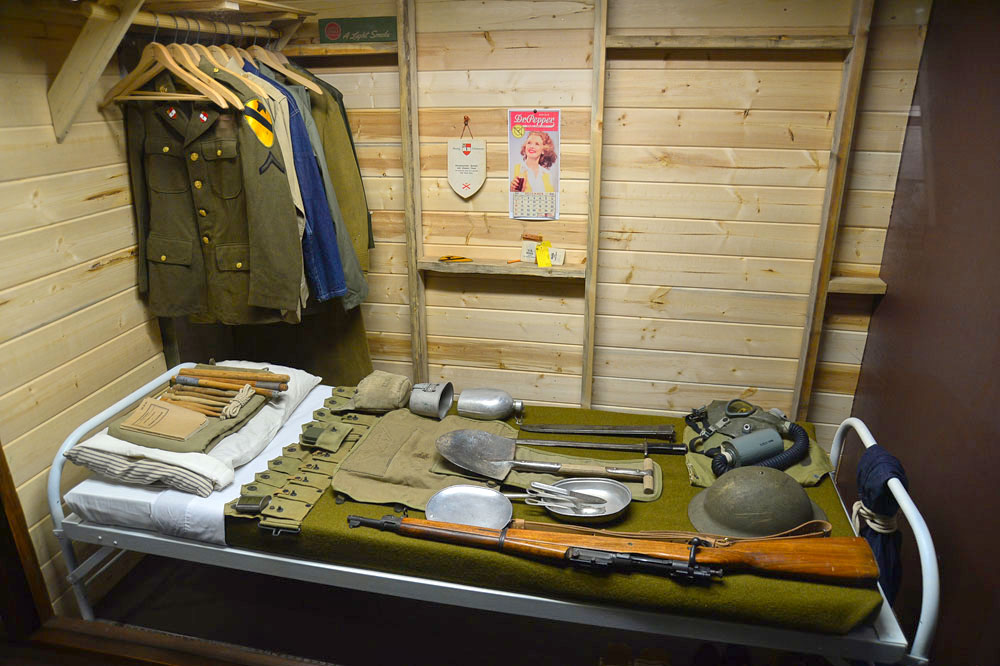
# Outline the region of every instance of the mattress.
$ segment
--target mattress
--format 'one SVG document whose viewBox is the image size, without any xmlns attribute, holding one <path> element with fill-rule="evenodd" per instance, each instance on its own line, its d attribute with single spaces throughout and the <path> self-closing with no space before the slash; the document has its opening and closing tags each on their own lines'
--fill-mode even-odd
<svg viewBox="0 0 1000 666">
<path fill-rule="evenodd" d="M 204 498 L 172 489 L 130 485 L 93 478 L 84 481 L 65 494 L 64 499 L 71 510 L 84 520 L 105 525 L 151 530 L 165 535 L 221 545 L 225 545 L 225 532 L 223 506 L 238 496 L 241 485 L 253 481 L 255 473 L 267 469 L 267 461 L 281 454 L 281 447 L 298 441 L 302 424 L 312 420 L 312 413 L 323 406 L 323 402 L 331 393 L 331 387 L 319 385 L 306 396 L 264 450 L 251 461 L 235 470 L 235 479 L 231 485 Z"/>
</svg>

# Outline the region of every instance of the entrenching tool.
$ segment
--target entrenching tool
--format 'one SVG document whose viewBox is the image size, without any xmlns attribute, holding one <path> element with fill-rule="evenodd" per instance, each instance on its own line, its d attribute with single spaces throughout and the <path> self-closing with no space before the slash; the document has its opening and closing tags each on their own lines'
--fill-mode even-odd
<svg viewBox="0 0 1000 666">
<path fill-rule="evenodd" d="M 652 461 L 647 458 L 647 468 L 641 470 L 601 465 L 523 461 L 515 459 L 517 440 L 479 430 L 467 429 L 449 432 L 438 438 L 436 443 L 438 451 L 451 462 L 463 468 L 502 482 L 512 469 L 561 475 L 627 479 L 648 481 L 651 489 L 653 473 Z"/>
</svg>

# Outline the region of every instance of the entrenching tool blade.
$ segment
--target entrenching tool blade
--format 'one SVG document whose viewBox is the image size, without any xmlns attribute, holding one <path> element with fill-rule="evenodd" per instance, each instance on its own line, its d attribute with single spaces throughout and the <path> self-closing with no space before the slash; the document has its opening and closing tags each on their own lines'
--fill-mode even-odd
<svg viewBox="0 0 1000 666">
<path fill-rule="evenodd" d="M 514 440 L 479 430 L 468 429 L 449 432 L 439 437 L 436 443 L 439 452 L 451 462 L 463 468 L 496 480 L 503 480 L 512 468 L 516 446 Z"/>
<path fill-rule="evenodd" d="M 515 459 L 516 440 L 478 430 L 467 429 L 453 431 L 440 436 L 436 443 L 439 452 L 452 463 L 487 477 L 502 481 L 512 469 L 562 475 L 607 477 L 640 480 L 647 476 L 652 477 L 651 461 L 648 469 L 641 470 L 601 465 L 523 461 Z"/>
</svg>

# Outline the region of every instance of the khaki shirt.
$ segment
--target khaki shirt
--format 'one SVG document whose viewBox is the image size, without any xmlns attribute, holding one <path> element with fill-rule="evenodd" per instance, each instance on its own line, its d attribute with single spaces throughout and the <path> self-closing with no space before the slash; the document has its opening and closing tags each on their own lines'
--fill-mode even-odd
<svg viewBox="0 0 1000 666">
<path fill-rule="evenodd" d="M 195 315 L 199 321 L 216 321 L 226 324 L 261 323 L 280 320 L 280 311 L 298 308 L 302 258 L 295 212 L 280 146 L 275 139 L 272 122 L 262 101 L 237 92 L 250 112 L 221 109 L 208 102 L 162 101 L 129 103 L 126 114 L 129 163 L 136 207 L 140 248 L 147 262 L 141 267 L 140 288 L 147 288 L 151 310 L 158 316 Z M 155 79 L 156 90 L 174 91 L 172 78 L 164 72 Z"/>
</svg>

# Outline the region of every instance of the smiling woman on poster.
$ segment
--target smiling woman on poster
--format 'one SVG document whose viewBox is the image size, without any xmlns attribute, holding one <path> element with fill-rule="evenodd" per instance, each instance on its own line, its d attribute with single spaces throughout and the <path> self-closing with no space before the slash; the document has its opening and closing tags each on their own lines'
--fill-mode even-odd
<svg viewBox="0 0 1000 666">
<path fill-rule="evenodd" d="M 550 169 L 556 163 L 557 157 L 554 141 L 548 132 L 534 130 L 528 133 L 519 151 L 523 159 L 520 163 L 514 165 L 510 187 L 510 192 L 556 192 L 558 188 L 558 172 Z"/>
</svg>

